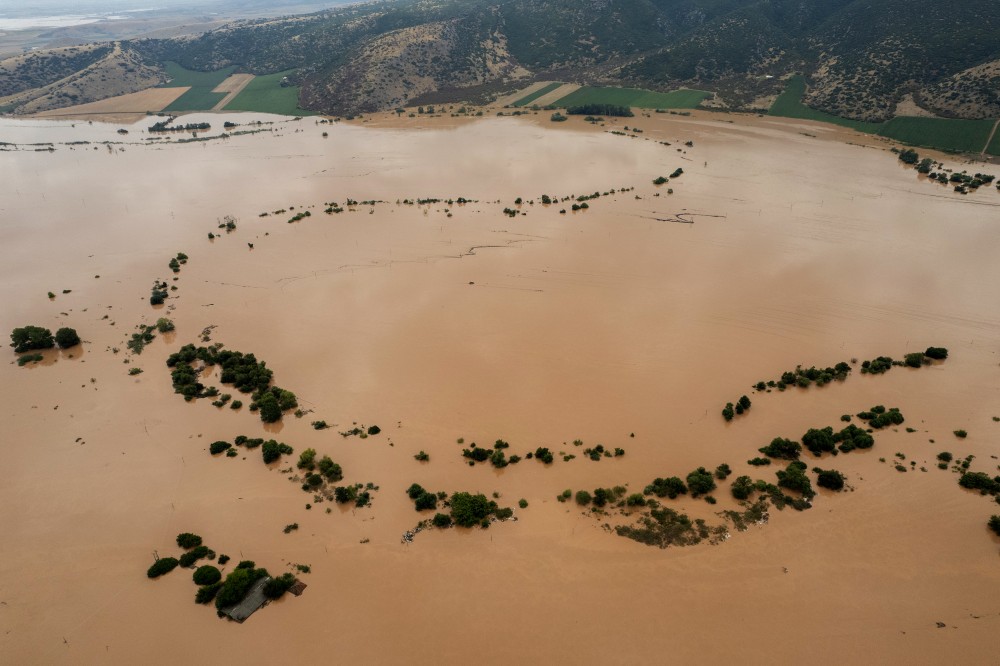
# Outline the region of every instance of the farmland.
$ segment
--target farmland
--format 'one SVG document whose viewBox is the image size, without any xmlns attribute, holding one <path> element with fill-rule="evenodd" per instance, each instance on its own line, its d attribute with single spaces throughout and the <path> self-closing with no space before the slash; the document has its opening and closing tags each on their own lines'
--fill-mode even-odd
<svg viewBox="0 0 1000 666">
<path fill-rule="evenodd" d="M 519 107 L 524 106 L 533 102 L 537 99 L 553 91 L 563 85 L 561 82 L 553 82 L 536 90 L 513 103 L 512 106 Z"/>
<path fill-rule="evenodd" d="M 787 87 L 771 106 L 768 115 L 825 122 L 892 139 L 911 145 L 955 152 L 979 152 L 983 150 L 995 121 L 994 119 L 976 120 L 900 116 L 883 123 L 870 123 L 843 118 L 810 108 L 801 102 L 807 84 L 802 76 L 794 76 L 789 79 Z M 995 136 L 987 152 L 1000 155 L 1000 141 Z"/>
<path fill-rule="evenodd" d="M 980 152 L 986 144 L 994 123 L 993 119 L 969 120 L 917 117 L 896 117 L 883 124 L 877 133 L 882 136 L 894 139 L 911 145 L 963 152 Z"/>
<path fill-rule="evenodd" d="M 806 106 L 802 102 L 806 87 L 805 79 L 797 74 L 789 79 L 787 87 L 775 101 L 769 110 L 769 115 L 791 118 L 820 121 L 847 127 L 861 132 L 874 133 L 879 129 L 880 124 L 853 120 L 832 115 Z"/>
<path fill-rule="evenodd" d="M 189 89 L 164 110 L 169 111 L 193 111 L 210 110 L 225 97 L 225 93 L 211 92 L 234 71 L 235 67 L 231 66 L 214 72 L 200 72 L 186 69 L 172 62 L 168 62 L 165 66 L 166 71 L 172 81 L 160 87 L 189 87 Z"/>
<path fill-rule="evenodd" d="M 1000 156 L 1000 128 L 994 135 L 989 145 L 985 151 L 991 155 Z"/>
<path fill-rule="evenodd" d="M 296 116 L 313 115 L 313 112 L 307 111 L 298 107 L 299 86 L 288 86 L 282 87 L 280 83 L 283 78 L 292 72 L 291 70 L 273 74 L 255 77 L 230 103 L 225 106 L 225 110 L 232 111 L 252 111 Z"/>
<path fill-rule="evenodd" d="M 710 94 L 704 91 L 684 89 L 664 93 L 632 88 L 595 87 L 585 86 L 558 100 L 555 105 L 565 107 L 589 104 L 610 104 L 649 109 L 662 108 L 696 108 L 700 102 Z"/>
</svg>

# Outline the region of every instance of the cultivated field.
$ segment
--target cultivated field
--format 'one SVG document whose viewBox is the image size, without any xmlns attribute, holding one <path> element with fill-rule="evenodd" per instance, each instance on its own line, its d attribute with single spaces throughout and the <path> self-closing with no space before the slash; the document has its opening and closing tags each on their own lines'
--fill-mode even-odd
<svg viewBox="0 0 1000 666">
<path fill-rule="evenodd" d="M 665 93 L 629 88 L 599 87 L 585 86 L 558 100 L 555 105 L 565 107 L 589 104 L 613 104 L 647 109 L 664 108 L 684 109 L 696 108 L 701 101 L 709 96 L 709 92 L 686 89 L 682 89 Z"/>
<path fill-rule="evenodd" d="M 900 116 L 883 123 L 862 122 L 836 116 L 806 106 L 801 101 L 806 89 L 804 77 L 796 76 L 790 79 L 785 90 L 775 101 L 769 111 L 769 115 L 826 122 L 868 133 L 872 133 L 912 145 L 949 151 L 968 152 L 981 152 L 988 141 L 995 119 L 971 120 Z M 1000 146 L 990 145 L 989 152 L 1000 155 Z"/>
<path fill-rule="evenodd" d="M 35 117 L 58 118 L 101 116 L 101 117 L 143 115 L 149 112 L 156 112 L 160 111 L 175 101 L 186 92 L 188 88 L 174 87 L 172 88 L 152 88 L 138 92 L 113 97 L 99 101 L 51 110 L 38 113 Z"/>
<path fill-rule="evenodd" d="M 537 89 L 518 100 L 510 105 L 517 107 L 524 106 L 533 102 L 537 99 L 557 89 L 563 85 L 561 82 L 553 82 Z"/>
<path fill-rule="evenodd" d="M 166 111 L 189 111 L 210 110 L 224 98 L 227 94 L 213 91 L 231 75 L 235 67 L 229 67 L 213 72 L 200 72 L 186 69 L 175 63 L 167 62 L 165 68 L 171 81 L 161 86 L 166 88 L 181 87 L 190 88 L 166 109 Z"/>
<path fill-rule="evenodd" d="M 1000 129 L 997 129 L 994 133 L 991 140 L 989 145 L 986 150 L 986 152 L 992 155 L 996 156 L 1000 156 Z"/>
<path fill-rule="evenodd" d="M 295 116 L 314 115 L 314 112 L 304 110 L 298 107 L 299 86 L 281 86 L 279 82 L 293 70 L 255 77 L 233 100 L 224 106 L 225 110 L 234 111 L 252 111 Z"/>
<path fill-rule="evenodd" d="M 995 121 L 991 119 L 979 120 L 969 120 L 919 117 L 896 117 L 885 123 L 878 131 L 879 135 L 895 139 L 911 145 L 965 152 L 981 152 L 986 144 Z"/>
<path fill-rule="evenodd" d="M 212 110 L 221 110 L 229 103 L 255 78 L 253 74 L 245 73 L 240 73 L 231 75 L 211 91 L 217 93 L 223 93 L 225 96 L 214 106 Z"/>
<path fill-rule="evenodd" d="M 800 76 L 795 76 L 789 79 L 787 87 L 775 101 L 769 110 L 768 115 L 825 122 L 838 125 L 859 131 L 873 133 L 878 130 L 879 124 L 852 120 L 840 117 L 810 108 L 802 103 L 806 87 L 805 79 Z"/>
</svg>

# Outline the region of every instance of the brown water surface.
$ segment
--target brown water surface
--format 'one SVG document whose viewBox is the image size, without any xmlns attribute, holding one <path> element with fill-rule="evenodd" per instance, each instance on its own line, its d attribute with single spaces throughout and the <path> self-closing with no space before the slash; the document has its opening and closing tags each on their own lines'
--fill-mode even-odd
<svg viewBox="0 0 1000 666">
<path fill-rule="evenodd" d="M 637 139 L 607 134 L 574 118 L 558 127 L 528 119 L 371 119 L 370 125 L 283 121 L 258 134 L 184 145 L 147 138 L 145 118 L 120 136 L 114 124 L 0 120 L 0 138 L 21 150 L 0 153 L 0 331 L 23 325 L 74 326 L 86 341 L 80 349 L 47 352 L 38 366 L 1 365 L 4 537 L 0 542 L 0 653 L 8 663 L 273 663 L 291 658 L 431 663 L 742 661 L 755 662 L 992 662 L 1000 620 L 998 543 L 984 525 L 997 505 L 957 487 L 955 474 L 935 468 L 938 450 L 977 456 L 972 467 L 995 474 L 1000 446 L 1000 294 L 1000 194 L 990 189 L 963 197 L 919 179 L 881 146 L 848 145 L 857 136 L 811 124 L 697 115 L 627 119 L 645 130 Z M 637 492 L 654 478 L 727 463 L 739 474 L 774 480 L 774 470 L 744 463 L 774 436 L 795 437 L 876 404 L 900 407 L 914 431 L 881 432 L 874 449 L 816 463 L 847 473 L 850 493 L 821 493 L 811 511 L 771 511 L 771 521 L 718 545 L 658 550 L 610 534 L 574 504 L 554 501 L 559 491 L 622 484 Z M 212 325 L 212 340 L 258 355 L 311 413 L 265 428 L 253 414 L 184 401 L 172 393 L 165 357 Z M 213 609 L 196 606 L 187 569 L 150 582 L 144 574 L 154 555 L 177 555 L 174 536 L 183 531 L 199 532 L 216 551 L 281 572 L 294 562 L 312 566 L 304 596 L 277 601 L 241 626 L 216 619 Z M 346 510 L 324 503 L 304 509 L 311 497 L 253 452 L 235 459 L 209 457 L 208 443 L 243 433 L 314 448 L 343 465 L 347 481 L 377 483 L 373 508 Z M 723 404 L 793 367 L 921 350 L 930 345 L 949 347 L 947 362 L 803 391 L 753 395 L 751 413 L 727 425 L 718 414 Z M 526 498 L 531 506 L 485 531 L 431 531 L 405 546 L 399 536 L 420 519 L 403 492 L 414 481 L 432 490 L 498 492 L 503 506 Z M 464 462 L 458 437 L 485 445 L 503 437 L 517 454 L 543 446 L 578 456 L 547 467 L 531 459 L 500 471 Z M 135 325 L 170 316 L 177 327 L 134 358 L 124 344 Z M 723 483 L 716 508 L 688 498 L 671 505 L 717 524 L 716 510 L 736 507 Z M 542 193 L 558 197 L 635 187 L 561 214 L 573 202 L 538 204 Z M 572 442 L 625 448 L 626 456 L 591 463 Z M 179 286 L 161 309 L 147 303 L 157 278 Z M 380 424 L 383 434 L 365 439 L 336 435 L 354 424 Z M 192 115 L 183 122 L 273 120 L 263 115 Z M 174 283 L 166 262 L 179 251 L 191 256 Z M 408 205 L 402 199 L 459 197 L 472 203 Z M 325 202 L 379 200 L 328 216 Z M 918 465 L 906 474 L 892 469 L 897 451 Z M 685 173 L 664 187 L 650 184 L 679 166 Z M 239 219 L 231 235 L 216 228 L 225 214 Z M 525 215 L 502 215 L 518 196 Z M 316 418 L 338 425 L 322 432 L 309 427 Z"/>
</svg>

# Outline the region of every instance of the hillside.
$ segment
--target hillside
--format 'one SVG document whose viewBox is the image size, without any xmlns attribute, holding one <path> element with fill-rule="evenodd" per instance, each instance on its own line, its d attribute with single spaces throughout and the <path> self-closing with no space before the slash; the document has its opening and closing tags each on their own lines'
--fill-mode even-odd
<svg viewBox="0 0 1000 666">
<path fill-rule="evenodd" d="M 719 93 L 713 105 L 749 110 L 781 91 L 786 76 L 801 72 L 807 80 L 806 104 L 815 109 L 855 120 L 878 122 L 892 118 L 904 97 L 936 115 L 971 118 L 996 116 L 1000 102 L 996 62 L 1000 59 L 1000 5 L 989 0 L 970 0 L 958 8 L 933 3 L 916 10 L 904 0 L 632 0 L 398 0 L 362 4 L 300 16 L 237 21 L 195 37 L 121 41 L 121 53 L 137 55 L 144 69 L 105 74 L 104 84 L 120 93 L 162 75 L 164 63 L 172 61 L 192 70 L 212 71 L 228 67 L 259 75 L 294 70 L 289 79 L 300 88 L 300 105 L 316 111 L 341 114 L 392 108 L 432 94 L 457 101 L 534 79 L 627 85 L 662 90 L 686 87 Z M 63 49 L 2 61 L 0 94 L 44 87 L 93 65 L 106 45 L 69 55 Z M 20 114 L 47 104 L 69 104 L 69 98 L 47 96 L 44 102 L 26 105 L 27 96 L 4 103 Z"/>
</svg>

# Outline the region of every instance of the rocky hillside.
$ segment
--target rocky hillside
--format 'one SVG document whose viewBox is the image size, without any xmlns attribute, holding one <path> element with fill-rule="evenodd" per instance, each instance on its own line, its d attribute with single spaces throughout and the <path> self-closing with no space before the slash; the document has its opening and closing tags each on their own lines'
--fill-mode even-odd
<svg viewBox="0 0 1000 666">
<path fill-rule="evenodd" d="M 893 115 L 900 100 L 912 99 L 933 113 L 963 117 L 996 116 L 998 103 L 996 63 L 1000 58 L 1000 4 L 992 0 L 967 0 L 959 6 L 936 3 L 916 5 L 910 0 L 384 0 L 301 16 L 235 22 L 193 38 L 123 41 L 121 52 L 140 56 L 125 84 L 114 84 L 108 71 L 109 89 L 124 90 L 153 75 L 169 59 L 192 69 L 211 70 L 232 65 L 256 75 L 294 69 L 293 81 L 301 85 L 301 104 L 310 109 L 340 114 L 396 107 L 430 93 L 453 95 L 456 101 L 479 90 L 515 86 L 534 77 L 588 82 L 621 83 L 658 89 L 686 86 L 716 91 L 715 105 L 749 109 L 779 89 L 782 75 L 803 72 L 809 84 L 806 102 L 815 108 L 854 119 L 883 120 Z M 39 53 L 30 62 L 0 63 L 0 94 L 45 87 L 93 64 L 109 46 L 98 46 L 85 53 Z"/>
</svg>

